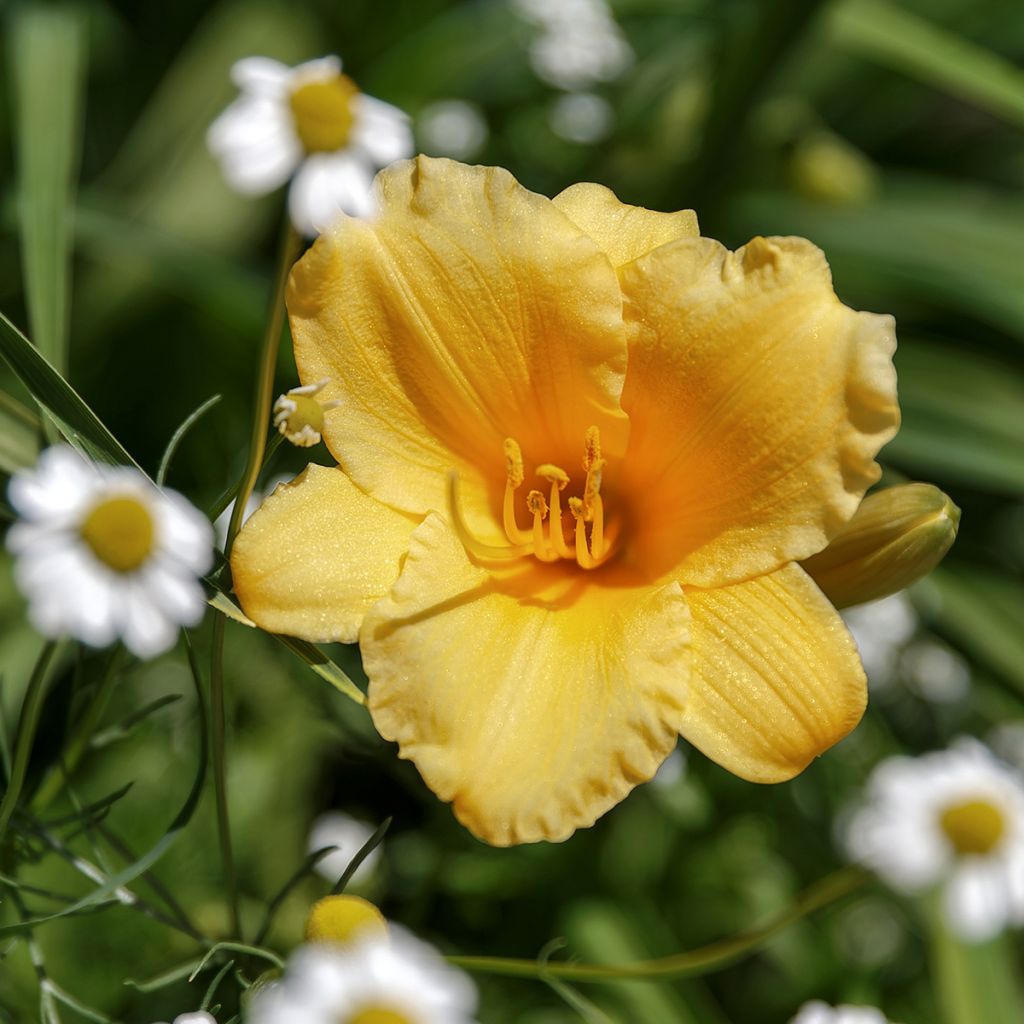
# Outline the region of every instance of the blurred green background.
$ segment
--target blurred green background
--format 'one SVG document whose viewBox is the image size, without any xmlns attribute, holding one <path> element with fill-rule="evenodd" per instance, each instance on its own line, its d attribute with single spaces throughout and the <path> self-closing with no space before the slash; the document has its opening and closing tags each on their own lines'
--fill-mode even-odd
<svg viewBox="0 0 1024 1024">
<path fill-rule="evenodd" d="M 877 620 L 872 706 L 858 731 L 791 784 L 761 789 L 734 778 L 691 751 L 679 776 L 642 787 L 590 829 L 564 844 L 495 851 L 469 837 L 354 707 L 272 639 L 236 625 L 229 628 L 230 791 L 245 918 L 252 931 L 266 904 L 303 860 L 311 820 L 339 807 L 375 825 L 394 816 L 369 893 L 389 915 L 450 951 L 533 957 L 550 938 L 564 936 L 568 955 L 611 962 L 668 954 L 730 935 L 790 905 L 798 891 L 843 863 L 833 837 L 836 819 L 881 757 L 942 747 L 958 734 L 980 735 L 1012 759 L 1024 744 L 1024 190 L 1024 18 L 1019 0 L 619 0 L 611 5 L 621 61 L 595 80 L 545 81 L 536 3 L 369 0 L 86 3 L 68 7 L 9 3 L 4 13 L 0 118 L 0 308 L 61 364 L 66 324 L 68 378 L 135 458 L 152 473 L 176 425 L 211 394 L 224 396 L 185 439 L 167 481 L 205 509 L 241 472 L 283 194 L 253 201 L 230 193 L 203 143 L 207 126 L 235 95 L 227 74 L 236 58 L 262 53 L 291 63 L 334 52 L 363 89 L 410 112 L 421 150 L 507 166 L 526 186 L 550 195 L 578 179 L 604 182 L 625 201 L 658 209 L 696 208 L 704 233 L 736 246 L 756 234 L 803 234 L 825 249 L 844 302 L 897 316 L 903 430 L 883 453 L 889 482 L 919 478 L 941 485 L 964 511 L 960 538 L 944 566 L 914 590 L 904 632 L 887 640 Z M 701 978 L 585 987 L 593 1006 L 572 1006 L 542 982 L 480 977 L 484 1023 L 557 1024 L 579 1020 L 777 1024 L 808 998 L 874 1003 L 905 1024 L 957 1023 L 920 908 L 875 886 L 789 929 L 740 963 Z M 182 651 L 123 672 L 107 725 L 165 695 L 183 695 L 85 759 L 74 794 L 86 804 L 134 782 L 105 823 L 138 853 L 159 838 L 185 797 L 196 765 L 196 708 Z M 36 930 L 46 970 L 61 987 L 114 1019 L 145 1024 L 197 1007 L 209 977 L 142 993 L 122 980 L 147 978 L 190 958 L 194 942 L 120 905 Z M 77 179 L 66 302 L 56 273 L 29 318 L 16 186 L 17 164 Z M 204 931 L 227 927 L 211 797 L 155 871 Z M 5 555 L 0 561 L 0 704 L 9 736 L 40 641 L 27 626 Z M 0 466 L 6 474 L 34 458 L 32 398 L 0 368 Z M 38 1020 L 38 990 L 25 943 L 0 938 L 0 1020 Z M 36 769 L 61 745 L 71 695 L 103 657 L 67 653 L 46 710 Z M 267 942 L 284 953 L 299 939 L 306 907 L 331 884 L 310 877 L 286 901 Z M 79 894 L 89 886 L 53 855 L 22 873 L 34 885 Z M 264 476 L 297 472 L 306 454 L 281 447 Z M 281 347 L 280 390 L 295 383 L 288 345 Z M 358 652 L 337 647 L 331 654 L 358 679 Z M 1019 942 L 980 952 L 1022 960 Z M 205 660 L 209 623 L 198 635 Z M 0 924 L 15 920 L 6 899 Z M 28 222 L 54 223 L 37 209 Z"/>
</svg>

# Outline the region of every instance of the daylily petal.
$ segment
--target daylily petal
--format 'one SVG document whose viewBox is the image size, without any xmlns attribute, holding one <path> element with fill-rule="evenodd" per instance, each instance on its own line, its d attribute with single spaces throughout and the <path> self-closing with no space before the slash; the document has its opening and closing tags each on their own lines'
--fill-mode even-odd
<svg viewBox="0 0 1024 1024">
<path fill-rule="evenodd" d="M 516 437 L 528 463 L 578 462 L 585 429 L 597 424 L 609 457 L 623 452 L 627 423 L 618 406 L 626 355 L 618 281 L 607 259 L 590 240 L 546 199 L 524 189 L 505 171 L 422 157 L 394 165 L 377 176 L 380 216 L 371 222 L 342 218 L 298 264 L 292 275 L 288 300 L 297 361 L 303 381 L 331 378 L 323 398 L 343 400 L 346 414 L 327 427 L 324 440 L 358 486 L 395 507 L 417 514 L 444 507 L 446 472 L 454 468 L 463 472 L 463 491 L 472 509 L 497 504 L 495 490 L 504 485 L 503 439 Z M 485 476 L 492 490 L 486 500 L 481 488 Z"/>
<path fill-rule="evenodd" d="M 640 782 L 650 778 L 675 745 L 686 691 L 689 658 L 687 606 L 677 583 L 660 588 L 598 585 L 581 581 L 580 575 L 537 564 L 498 576 L 473 564 L 439 515 L 430 515 L 414 533 L 403 571 L 391 594 L 369 612 L 359 639 L 369 680 L 369 707 L 380 734 L 399 743 L 401 756 L 414 761 L 428 786 L 443 799 L 453 802 L 455 815 L 479 837 L 495 845 L 566 838 L 577 828 L 587 826 Z"/>
<path fill-rule="evenodd" d="M 682 238 L 700 236 L 696 214 L 690 210 L 663 213 L 621 203 L 610 189 L 595 183 L 579 183 L 567 188 L 551 201 L 597 243 L 606 254 L 614 267 L 618 268 L 669 242 Z"/>
<path fill-rule="evenodd" d="M 391 509 L 359 490 L 340 470 L 311 465 L 292 482 L 280 485 L 246 523 L 233 546 L 231 565 L 235 591 L 246 614 L 267 631 L 297 636 L 313 642 L 355 642 L 365 612 L 392 587 L 417 520 Z"/>
<path fill-rule="evenodd" d="M 685 590 L 693 622 L 693 668 L 681 734 L 724 768 L 746 779 L 759 782 L 785 781 L 800 772 L 810 761 L 846 735 L 860 721 L 866 702 L 866 680 L 855 646 L 839 616 L 803 570 L 792 564 L 774 573 L 739 584 L 708 590 Z"/>
<path fill-rule="evenodd" d="M 899 418 L 891 357 L 895 347 L 892 317 L 850 311 L 833 293 L 828 267 L 820 250 L 799 238 L 756 239 L 733 254 L 710 239 L 687 239 L 661 247 L 622 270 L 626 317 L 632 328 L 628 378 L 622 398 L 632 429 L 627 467 L 632 488 L 645 494 L 632 529 L 638 539 L 633 557 L 689 585 L 714 586 L 755 576 L 818 552 L 855 511 L 865 490 L 880 476 L 873 456 L 896 431 Z"/>
</svg>

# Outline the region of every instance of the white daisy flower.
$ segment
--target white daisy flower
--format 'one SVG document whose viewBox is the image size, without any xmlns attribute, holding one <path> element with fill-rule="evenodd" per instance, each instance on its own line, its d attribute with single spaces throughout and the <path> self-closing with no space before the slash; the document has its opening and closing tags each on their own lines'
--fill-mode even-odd
<svg viewBox="0 0 1024 1024">
<path fill-rule="evenodd" d="M 805 1004 L 789 1024 L 890 1024 L 884 1014 L 876 1008 L 864 1006 L 842 1005 L 833 1007 L 821 1001 L 815 1000 Z"/>
<path fill-rule="evenodd" d="M 206 610 L 206 598 L 198 578 L 212 567 L 213 530 L 207 519 L 177 492 L 157 489 L 138 469 L 90 464 L 69 446 L 60 445 L 43 451 L 35 468 L 14 474 L 7 495 L 20 519 L 7 533 L 7 547 L 16 558 L 15 579 L 29 602 L 28 615 L 35 629 L 49 637 L 69 635 L 96 647 L 105 646 L 120 638 L 140 658 L 150 658 L 173 646 L 180 626 L 198 624 Z"/>
<path fill-rule="evenodd" d="M 175 1017 L 173 1024 L 217 1024 L 215 1018 L 205 1011 L 183 1014 Z"/>
<path fill-rule="evenodd" d="M 446 964 L 435 949 L 399 927 L 390 924 L 387 937 L 367 931 L 350 944 L 312 943 L 300 947 L 291 957 L 283 977 L 253 993 L 247 1015 L 247 1024 L 356 1024 L 361 1021 L 378 1020 L 394 1024 L 472 1024 L 477 1002 L 475 987 L 466 974 Z"/>
<path fill-rule="evenodd" d="M 371 837 L 374 830 L 367 824 L 341 811 L 329 811 L 319 816 L 313 823 L 307 845 L 309 853 L 330 846 L 338 847 L 317 862 L 315 870 L 331 882 L 337 882 L 347 868 L 352 859 Z M 366 882 L 374 873 L 381 857 L 382 848 L 379 843 L 367 856 L 358 867 L 351 880 L 352 886 L 358 886 Z"/>
<path fill-rule="evenodd" d="M 293 178 L 289 195 L 289 212 L 296 229 L 311 238 L 324 229 L 342 212 L 357 216 L 370 216 L 375 209 L 371 182 L 377 170 L 414 152 L 409 117 L 396 107 L 361 93 L 351 79 L 341 73 L 342 63 L 337 56 L 327 56 L 292 68 L 266 57 L 250 57 L 235 63 L 230 74 L 242 93 L 210 126 L 206 139 L 230 186 L 246 195 L 263 195 Z"/>
<path fill-rule="evenodd" d="M 982 941 L 1013 925 L 1024 924 L 1024 776 L 996 759 L 979 741 L 963 739 L 946 751 L 915 758 L 895 757 L 882 762 L 870 776 L 864 805 L 848 819 L 844 838 L 852 857 L 869 866 L 894 888 L 912 892 L 941 885 L 945 915 L 952 929 L 966 941 Z"/>
<path fill-rule="evenodd" d="M 554 87 L 570 91 L 582 90 L 595 83 L 612 81 L 624 73 L 633 62 L 634 55 L 605 0 L 513 0 L 513 5 L 522 17 L 537 26 L 540 31 L 530 44 L 529 55 L 531 64 L 538 77 Z"/>
</svg>

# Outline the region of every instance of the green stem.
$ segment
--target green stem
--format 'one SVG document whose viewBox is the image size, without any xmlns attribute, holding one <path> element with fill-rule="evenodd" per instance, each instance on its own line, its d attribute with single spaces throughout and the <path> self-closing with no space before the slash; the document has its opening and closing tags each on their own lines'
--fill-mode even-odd
<svg viewBox="0 0 1024 1024">
<path fill-rule="evenodd" d="M 110 699 L 119 676 L 118 670 L 124 649 L 118 645 L 109 658 L 105 670 L 86 710 L 76 727 L 65 751 L 58 762 L 50 767 L 32 801 L 33 812 L 40 813 L 55 799 L 65 781 L 71 777 L 88 747 Z"/>
<path fill-rule="evenodd" d="M 279 249 L 275 281 L 263 339 L 255 394 L 253 419 L 247 463 L 238 488 L 225 542 L 225 557 L 230 558 L 231 549 L 243 519 L 245 507 L 253 490 L 261 468 L 266 448 L 267 425 L 272 403 L 276 364 L 284 313 L 284 295 L 288 274 L 299 250 L 300 239 L 287 220 Z M 211 665 L 211 736 L 215 799 L 219 839 L 232 937 L 242 937 L 236 869 L 232 848 L 226 778 L 226 709 L 223 668 L 223 657 L 226 619 L 223 614 L 216 614 L 213 622 Z"/>
<path fill-rule="evenodd" d="M 231 839 L 226 776 L 226 717 L 223 675 L 223 653 L 226 619 L 223 614 L 216 614 L 214 618 L 212 640 L 211 683 L 211 733 L 213 774 L 218 832 L 227 901 L 231 920 L 231 935 L 241 936 L 237 880 Z"/>
<path fill-rule="evenodd" d="M 44 646 L 37 660 L 25 693 L 18 724 L 17 735 L 10 779 L 0 807 L 0 845 L 11 817 L 19 800 L 25 777 L 46 691 L 47 670 L 57 645 L 52 640 Z"/>
<path fill-rule="evenodd" d="M 263 342 L 258 373 L 248 460 L 236 496 L 225 543 L 225 556 L 229 558 L 234 540 L 243 520 L 245 507 L 254 489 L 263 461 L 273 394 L 277 357 L 284 316 L 284 294 L 289 271 L 297 256 L 301 241 L 289 222 L 285 228 L 279 249 L 277 270 L 274 289 Z"/>
<path fill-rule="evenodd" d="M 658 959 L 621 964 L 557 963 L 546 961 L 478 956 L 448 956 L 448 962 L 468 970 L 510 976 L 559 979 L 588 982 L 601 982 L 616 979 L 655 979 L 700 974 L 719 969 L 749 953 L 779 932 L 809 914 L 853 892 L 865 883 L 868 876 L 860 868 L 846 868 L 824 878 L 804 892 L 793 905 L 763 926 L 742 934 L 700 948 Z"/>
</svg>

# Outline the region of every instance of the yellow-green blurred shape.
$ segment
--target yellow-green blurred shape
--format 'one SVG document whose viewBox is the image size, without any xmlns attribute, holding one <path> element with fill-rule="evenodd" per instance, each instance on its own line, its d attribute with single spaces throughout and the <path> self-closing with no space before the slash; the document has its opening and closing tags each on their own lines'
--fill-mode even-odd
<svg viewBox="0 0 1024 1024">
<path fill-rule="evenodd" d="M 961 511 L 941 490 L 931 484 L 911 483 L 875 492 L 864 499 L 854 516 L 823 551 L 802 563 L 805 569 L 834 604 L 840 608 L 875 600 L 899 591 L 926 575 L 941 561 L 956 537 Z"/>
<path fill-rule="evenodd" d="M 877 189 L 877 174 L 872 164 L 861 152 L 840 137 L 830 132 L 818 130 L 806 135 L 798 141 L 791 156 L 790 175 L 797 190 L 810 198 L 841 204 L 853 204 L 863 202 L 871 198 Z"/>
<path fill-rule="evenodd" d="M 386 937 L 387 926 L 384 918 L 375 905 L 360 897 L 340 894 L 325 897 L 314 904 L 307 919 L 304 938 L 309 942 L 330 942 L 340 944 L 350 944 L 358 937 Z"/>
</svg>

